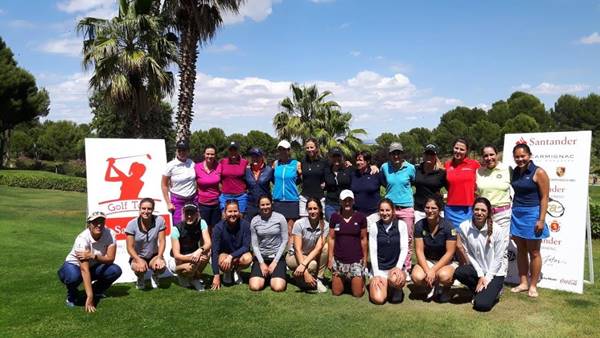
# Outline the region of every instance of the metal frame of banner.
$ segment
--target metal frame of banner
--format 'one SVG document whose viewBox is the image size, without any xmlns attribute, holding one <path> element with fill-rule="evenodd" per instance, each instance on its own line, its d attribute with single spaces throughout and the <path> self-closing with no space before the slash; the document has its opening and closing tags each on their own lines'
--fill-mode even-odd
<svg viewBox="0 0 600 338">
<path fill-rule="evenodd" d="M 586 235 L 587 239 L 588 259 L 588 274 L 589 280 L 584 280 L 584 284 L 594 284 L 594 271 L 593 260 L 592 243 L 591 222 L 590 203 L 591 201 L 588 202 L 587 213 Z"/>
</svg>

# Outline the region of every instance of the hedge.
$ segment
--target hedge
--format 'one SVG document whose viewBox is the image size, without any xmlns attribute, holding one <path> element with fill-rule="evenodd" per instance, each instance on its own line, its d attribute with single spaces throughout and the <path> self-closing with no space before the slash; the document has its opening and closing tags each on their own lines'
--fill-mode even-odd
<svg viewBox="0 0 600 338">
<path fill-rule="evenodd" d="M 592 238 L 596 239 L 600 238 L 600 204 L 592 204 L 594 203 L 590 204 L 590 208 L 591 226 Z"/>
<path fill-rule="evenodd" d="M 70 160 L 66 162 L 40 160 L 36 160 L 25 157 L 19 157 L 14 162 L 14 168 L 22 170 L 40 170 L 48 172 L 67 175 L 69 176 L 86 177 L 86 166 L 84 161 L 78 160 Z"/>
<path fill-rule="evenodd" d="M 86 179 L 77 177 L 67 176 L 49 173 L 29 172 L 25 171 L 5 170 L 0 172 L 0 185 L 5 185 L 14 187 L 18 187 L 40 189 L 49 189 L 67 191 L 86 192 Z"/>
</svg>

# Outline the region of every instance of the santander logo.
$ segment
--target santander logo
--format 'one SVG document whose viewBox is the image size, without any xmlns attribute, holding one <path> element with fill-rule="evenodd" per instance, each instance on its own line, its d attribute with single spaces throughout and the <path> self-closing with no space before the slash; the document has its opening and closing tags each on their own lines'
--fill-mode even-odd
<svg viewBox="0 0 600 338">
<path fill-rule="evenodd" d="M 527 144 L 527 141 L 522 137 L 520 137 L 519 140 L 518 139 L 516 143 L 517 145 L 520 144 Z"/>
</svg>

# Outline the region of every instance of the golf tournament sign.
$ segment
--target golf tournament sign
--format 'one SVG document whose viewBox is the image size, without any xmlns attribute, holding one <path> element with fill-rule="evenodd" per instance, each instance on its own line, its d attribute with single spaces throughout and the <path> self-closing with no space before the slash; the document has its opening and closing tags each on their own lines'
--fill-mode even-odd
<svg viewBox="0 0 600 338">
<path fill-rule="evenodd" d="M 129 266 L 129 255 L 126 249 L 126 238 L 125 229 L 129 221 L 139 215 L 139 201 L 143 198 L 149 197 L 155 201 L 154 214 L 164 218 L 167 228 L 166 234 L 170 235 L 171 223 L 171 216 L 161 190 L 161 180 L 166 164 L 166 157 L 164 139 L 111 139 L 85 138 L 85 144 L 87 183 L 88 212 L 101 211 L 107 215 L 106 225 L 116 232 L 117 250 L 115 263 L 121 267 L 123 273 L 117 282 L 129 282 L 137 279 Z M 170 251 L 170 241 L 167 237 L 165 253 Z"/>
<path fill-rule="evenodd" d="M 588 204 L 588 183 L 591 143 L 591 131 L 569 132 L 506 134 L 504 140 L 504 162 L 514 167 L 516 166 L 512 157 L 512 149 L 517 144 L 526 144 L 531 148 L 533 162 L 538 166 L 544 169 L 548 175 L 550 183 L 549 202 L 545 219 L 550 231 L 550 236 L 541 242 L 541 254 L 543 263 L 541 280 L 538 286 L 542 287 L 581 293 L 583 292 L 585 236 Z M 518 277 L 509 271 L 516 271 L 516 260 L 512 260 L 513 269 L 509 268 L 508 282 L 518 282 Z"/>
</svg>

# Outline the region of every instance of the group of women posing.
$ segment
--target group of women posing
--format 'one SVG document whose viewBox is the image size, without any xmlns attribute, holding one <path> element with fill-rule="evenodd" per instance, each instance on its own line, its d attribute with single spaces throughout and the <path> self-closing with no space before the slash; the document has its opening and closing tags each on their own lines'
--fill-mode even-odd
<svg viewBox="0 0 600 338">
<path fill-rule="evenodd" d="M 194 164 L 188 157 L 189 148 L 186 142 L 177 142 L 177 157 L 169 163 L 162 182 L 163 191 L 174 217 L 171 259 L 164 260 L 164 221 L 152 215 L 154 201 L 146 198 L 140 202 L 140 217 L 131 221 L 126 230 L 132 270 L 138 275 L 138 288 L 145 288 L 147 274 L 153 272 L 150 281 L 153 287 L 158 283 L 157 275 L 167 267 L 177 274 L 182 285 L 205 290 L 199 274 L 210 261 L 214 276 L 212 289 L 220 289 L 222 284 L 241 283 L 240 271 L 252 265 L 249 283 L 250 290 L 262 290 L 268 282 L 273 291 L 286 290 L 286 268 L 301 288 L 318 292 L 326 291 L 323 274 L 326 267 L 332 271 L 331 290 L 335 296 L 347 291 L 358 298 L 364 294 L 366 277 L 370 273 L 369 296 L 373 303 L 402 302 L 405 282 L 410 279 L 431 299 L 441 302 L 449 301 L 448 290 L 456 279 L 474 292 L 474 309 L 490 311 L 499 296 L 507 269 L 507 248 L 510 234 L 517 244 L 520 284 L 512 292 L 527 291 L 530 297 L 537 297 L 537 282 L 541 271 L 540 241 L 549 235 L 544 220 L 548 199 L 548 178 L 544 170 L 533 165 L 530 148 L 523 144 L 515 146 L 513 154 L 517 167 L 512 170 L 498 162 L 496 149 L 489 145 L 482 149 L 483 166 L 468 157 L 468 143 L 463 139 L 456 140 L 453 147 L 453 157 L 442 166 L 437 156 L 437 146 L 429 144 L 424 149 L 423 162 L 416 166 L 405 161 L 402 144 L 392 143 L 389 148 L 389 160 L 378 168 L 371 163 L 371 155 L 365 151 L 356 154 L 353 168 L 338 149 L 331 149 L 328 160 L 320 157 L 316 139 L 310 139 L 305 143 L 306 157 L 299 161 L 290 158 L 290 143 L 284 140 L 279 143 L 277 160 L 271 165 L 266 164 L 261 149 L 250 149 L 250 162 L 240 156 L 236 142 L 229 144 L 228 157 L 217 162 L 215 146 L 204 149 L 204 161 Z M 78 256 L 83 251 L 74 247 L 65 264 L 88 261 L 94 265 L 96 257 Z M 58 274 L 71 292 L 67 301 L 72 301 L 72 288 L 80 284 L 65 279 L 64 266 Z M 79 236 L 93 237 L 96 227 L 88 218 L 89 228 Z M 447 205 L 443 205 L 441 191 L 444 187 L 448 190 Z M 413 240 L 417 265 L 411 266 Z M 380 187 L 385 187 L 385 198 L 380 197 Z"/>
</svg>

